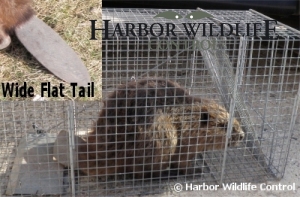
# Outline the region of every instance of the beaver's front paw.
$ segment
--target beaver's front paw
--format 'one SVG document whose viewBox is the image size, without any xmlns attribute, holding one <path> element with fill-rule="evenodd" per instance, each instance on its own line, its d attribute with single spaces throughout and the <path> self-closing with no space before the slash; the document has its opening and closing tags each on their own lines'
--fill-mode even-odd
<svg viewBox="0 0 300 197">
<path fill-rule="evenodd" d="M 1 50 L 9 46 L 11 42 L 11 40 L 10 36 L 3 31 L 4 30 L 0 28 L 0 50 Z"/>
</svg>

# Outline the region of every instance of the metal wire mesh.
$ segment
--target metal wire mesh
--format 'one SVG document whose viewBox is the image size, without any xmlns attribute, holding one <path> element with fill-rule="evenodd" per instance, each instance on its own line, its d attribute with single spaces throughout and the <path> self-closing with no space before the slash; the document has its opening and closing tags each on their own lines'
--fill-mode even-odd
<svg viewBox="0 0 300 197">
<path fill-rule="evenodd" d="M 263 30 L 255 37 L 232 36 L 211 38 L 198 36 L 190 37 L 186 36 L 182 22 L 188 22 L 185 18 L 172 21 L 176 26 L 177 39 L 165 37 L 121 37 L 117 35 L 113 39 L 103 40 L 102 54 L 103 60 L 103 99 L 105 106 L 100 102 L 81 103 L 63 102 L 37 102 L 27 103 L 1 102 L 0 107 L 0 126 L 3 136 L 0 140 L 0 195 L 12 194 L 17 195 L 34 194 L 41 195 L 110 196 L 131 195 L 172 194 L 176 183 L 187 184 L 191 183 L 212 185 L 235 182 L 260 182 L 283 176 L 289 150 L 289 146 L 298 112 L 300 93 L 299 50 L 300 32 L 280 23 L 276 26 L 276 33 L 280 36 L 278 40 L 263 40 Z M 165 19 L 152 17 L 166 10 L 150 9 L 103 9 L 103 20 L 109 20 L 109 33 L 113 32 L 118 23 L 122 30 L 126 27 L 125 23 L 142 23 L 151 24 L 156 22 L 165 23 Z M 208 10 L 214 17 L 200 20 L 204 23 L 241 23 L 260 22 L 268 18 L 252 10 L 243 11 Z M 192 148 L 198 145 L 201 139 L 217 139 L 217 132 L 212 135 L 206 132 L 211 128 L 222 132 L 221 150 L 216 140 L 202 142 L 204 148 L 195 152 Z M 229 146 L 237 124 L 237 120 L 246 137 L 237 146 Z M 193 47 L 194 42 L 214 42 L 217 50 L 207 50 Z M 178 170 L 184 158 L 183 153 L 197 155 L 186 159 L 192 166 L 185 166 Z M 172 94 L 164 90 L 168 89 L 157 82 L 157 78 L 169 81 Z M 194 137 L 199 135 L 199 130 L 205 131 L 206 137 L 197 137 L 197 142 L 193 144 Z M 182 15 L 188 15 L 192 10 L 173 10 Z M 136 84 L 147 77 L 147 81 L 137 90 Z M 165 45 L 170 41 L 177 47 L 169 48 Z M 180 170 L 192 170 L 192 173 L 181 173 Z M 226 117 L 221 119 L 222 109 Z M 207 120 L 215 123 L 208 126 Z M 155 152 L 161 144 L 160 152 Z M 215 25 L 212 32 L 217 33 Z M 92 126 L 98 121 L 97 127 Z M 224 125 L 216 124 L 223 121 Z M 180 95 L 180 90 L 186 90 Z"/>
</svg>

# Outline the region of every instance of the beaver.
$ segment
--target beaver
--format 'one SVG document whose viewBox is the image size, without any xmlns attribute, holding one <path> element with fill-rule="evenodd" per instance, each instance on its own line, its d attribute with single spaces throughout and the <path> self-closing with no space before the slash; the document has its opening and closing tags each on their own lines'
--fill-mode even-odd
<svg viewBox="0 0 300 197">
<path fill-rule="evenodd" d="M 208 150 L 215 150 L 224 148 L 229 115 L 225 108 L 212 101 L 189 95 L 187 91 L 177 83 L 165 79 L 155 78 L 149 79 L 147 78 L 129 82 L 120 86 L 107 97 L 101 110 L 97 121 L 92 131 L 87 137 L 86 143 L 80 144 L 78 152 L 79 166 L 80 170 L 87 174 L 101 176 L 132 173 L 136 178 L 161 177 L 163 171 L 169 168 L 176 169 L 182 174 L 193 173 L 190 167 L 197 153 Z M 232 134 L 228 145 L 236 145 L 238 141 L 243 140 L 244 134 L 238 122 L 235 118 L 233 124 Z"/>
<path fill-rule="evenodd" d="M 30 0 L 0 0 L 0 49 L 6 48 L 10 43 L 11 42 L 10 35 L 13 34 L 15 28 L 29 20 L 34 14 L 34 12 L 32 8 L 31 7 L 32 1 Z"/>
</svg>

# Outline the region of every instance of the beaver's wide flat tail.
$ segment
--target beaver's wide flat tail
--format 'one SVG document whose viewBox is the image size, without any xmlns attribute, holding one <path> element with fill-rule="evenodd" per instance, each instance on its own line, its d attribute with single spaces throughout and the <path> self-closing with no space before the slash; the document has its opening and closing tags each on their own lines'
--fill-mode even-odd
<svg viewBox="0 0 300 197">
<path fill-rule="evenodd" d="M 74 82 L 81 86 L 87 86 L 90 81 L 90 76 L 85 66 L 82 61 L 75 52 L 57 33 L 41 20 L 36 17 L 37 16 L 32 16 L 29 20 L 19 26 L 14 30 L 18 38 L 31 54 L 45 67 L 51 72 L 59 78 L 69 83 Z"/>
</svg>

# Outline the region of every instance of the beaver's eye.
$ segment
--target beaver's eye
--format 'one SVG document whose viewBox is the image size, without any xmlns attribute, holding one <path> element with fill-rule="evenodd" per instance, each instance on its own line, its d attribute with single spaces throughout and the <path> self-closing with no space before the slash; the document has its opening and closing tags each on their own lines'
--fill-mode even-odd
<svg viewBox="0 0 300 197">
<path fill-rule="evenodd" d="M 154 18 L 161 17 L 165 18 L 166 19 L 181 19 L 182 17 L 181 15 L 173 11 L 166 11 L 161 13 L 160 13 L 155 16 Z"/>
<path fill-rule="evenodd" d="M 239 140 L 242 141 L 244 137 L 243 135 L 239 135 Z"/>
<path fill-rule="evenodd" d="M 201 121 L 209 121 L 209 114 L 206 112 L 201 112 Z"/>
<path fill-rule="evenodd" d="M 223 123 L 219 124 L 219 127 L 222 128 L 227 128 L 228 124 L 227 126 L 227 123 Z"/>
</svg>

